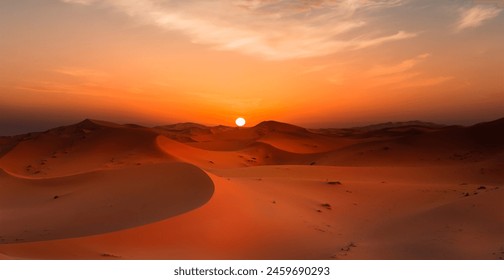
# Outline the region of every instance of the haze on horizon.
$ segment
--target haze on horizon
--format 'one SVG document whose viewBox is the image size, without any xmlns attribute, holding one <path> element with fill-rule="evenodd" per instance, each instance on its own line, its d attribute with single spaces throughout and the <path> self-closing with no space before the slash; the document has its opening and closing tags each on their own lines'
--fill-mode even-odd
<svg viewBox="0 0 504 280">
<path fill-rule="evenodd" d="M 336 0 L 293 1 L 281 0 L 159 1 L 155 0 L 3 0 L 0 4 L 0 136 L 43 129 L 88 118 L 153 125 L 180 122 L 233 125 L 236 117 L 243 116 L 251 126 L 265 120 L 275 120 L 311 127 L 338 127 L 392 121 L 419 120 L 446 123 L 467 124 L 500 118 L 504 109 L 504 38 L 502 34 L 504 1 Z"/>
</svg>

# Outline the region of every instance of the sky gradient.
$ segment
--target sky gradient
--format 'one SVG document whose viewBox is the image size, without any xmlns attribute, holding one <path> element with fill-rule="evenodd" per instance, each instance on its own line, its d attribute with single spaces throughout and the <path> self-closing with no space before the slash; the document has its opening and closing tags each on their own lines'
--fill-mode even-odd
<svg viewBox="0 0 504 280">
<path fill-rule="evenodd" d="M 263 0 L 179 1 L 171 0 L 1 0 L 0 6 L 0 136 L 43 129 L 91 118 L 126 123 L 154 125 L 182 122 L 195 122 L 210 125 L 234 125 L 235 117 L 244 116 L 250 126 L 264 120 L 276 120 L 309 127 L 341 127 L 389 121 L 421 120 L 445 123 L 467 124 L 504 117 L 504 1 L 356 0 L 315 0 L 311 1 Z"/>
</svg>

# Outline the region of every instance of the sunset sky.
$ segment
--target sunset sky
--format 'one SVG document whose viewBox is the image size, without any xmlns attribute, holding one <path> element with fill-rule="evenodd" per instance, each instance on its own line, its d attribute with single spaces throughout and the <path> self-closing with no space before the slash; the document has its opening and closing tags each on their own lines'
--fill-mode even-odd
<svg viewBox="0 0 504 280">
<path fill-rule="evenodd" d="M 235 117 L 244 116 L 251 126 L 263 120 L 276 120 L 308 127 L 342 127 L 390 121 L 420 120 L 444 123 L 467 124 L 504 117 L 504 1 L 374 0 L 194 0 L 1 0 L 0 5 L 0 136 L 44 129 L 89 118 L 147 125 L 155 125 L 179 122 L 195 122 L 210 125 L 234 125 Z"/>
</svg>

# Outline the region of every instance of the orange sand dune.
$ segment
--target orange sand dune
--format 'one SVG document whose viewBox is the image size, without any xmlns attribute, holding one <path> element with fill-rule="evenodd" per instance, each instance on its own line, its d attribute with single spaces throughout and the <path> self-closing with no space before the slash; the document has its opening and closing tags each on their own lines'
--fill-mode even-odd
<svg viewBox="0 0 504 280">
<path fill-rule="evenodd" d="M 61 176 L 86 172 L 104 168 L 129 166 L 170 160 L 167 155 L 163 153 L 157 148 L 155 141 L 157 134 L 149 129 L 139 128 L 132 128 L 100 121 L 86 120 L 75 125 L 53 129 L 46 132 L 27 136 L 0 158 L 0 167 L 12 173 L 39 178 L 50 176 Z"/>
<path fill-rule="evenodd" d="M 311 132 L 303 128 L 287 124 L 271 121 L 267 121 L 250 128 L 235 128 L 220 126 L 219 127 L 207 128 L 194 124 L 187 124 L 168 126 L 163 127 L 159 132 L 173 139 L 184 142 L 192 146 L 209 150 L 222 151 L 233 151 L 243 149 L 254 143 L 260 142 L 268 144 L 280 150 L 299 154 L 300 153 L 306 154 L 323 152 L 328 151 L 351 144 L 359 142 L 357 139 L 343 138 L 338 138 Z"/>
<path fill-rule="evenodd" d="M 305 164 L 310 162 L 314 157 L 313 155 L 297 154 L 278 149 L 268 144 L 256 142 L 235 151 L 220 151 L 208 150 L 191 146 L 161 136 L 156 139 L 160 149 L 179 160 L 190 162 L 206 169 L 221 168 L 244 167 L 261 165 L 284 164 Z"/>
<path fill-rule="evenodd" d="M 35 134 L 1 139 L 0 167 L 5 170 L 0 176 L 0 259 L 473 259 L 504 259 L 504 208 L 504 119 L 468 127 L 446 127 L 420 123 L 394 124 L 344 130 L 326 129 L 309 131 L 303 128 L 271 121 L 250 128 L 208 127 L 195 124 L 182 124 L 151 128 L 89 120 L 78 124 Z"/>
<path fill-rule="evenodd" d="M 10 243 L 56 239 L 81 236 L 113 231 L 136 226 L 160 220 L 189 211 L 200 206 L 209 200 L 213 192 L 213 184 L 209 177 L 197 167 L 184 163 L 165 163 L 149 166 L 130 167 L 116 170 L 98 171 L 70 176 L 46 179 L 28 179 L 15 177 L 0 170 L 0 213 L 2 224 L 0 243 Z"/>
<path fill-rule="evenodd" d="M 502 242 L 504 234 L 504 213 L 503 204 L 504 192 L 502 188 L 493 187 L 488 191 L 482 191 L 475 188 L 470 191 L 471 195 L 463 199 L 457 199 L 444 204 L 423 210 L 390 221 L 382 227 L 367 233 L 368 241 L 372 253 L 365 258 L 416 259 L 449 259 L 456 255 L 460 259 L 493 259 L 503 257 L 504 253 Z M 500 248 L 495 244 L 501 244 Z"/>
</svg>

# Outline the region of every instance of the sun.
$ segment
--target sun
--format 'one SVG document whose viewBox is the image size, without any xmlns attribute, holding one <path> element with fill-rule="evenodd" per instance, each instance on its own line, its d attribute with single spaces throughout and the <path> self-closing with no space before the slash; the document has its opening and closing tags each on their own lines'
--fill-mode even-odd
<svg viewBox="0 0 504 280">
<path fill-rule="evenodd" d="M 246 123 L 245 119 L 241 117 L 238 117 L 235 121 L 236 125 L 240 127 L 244 126 Z"/>
</svg>

